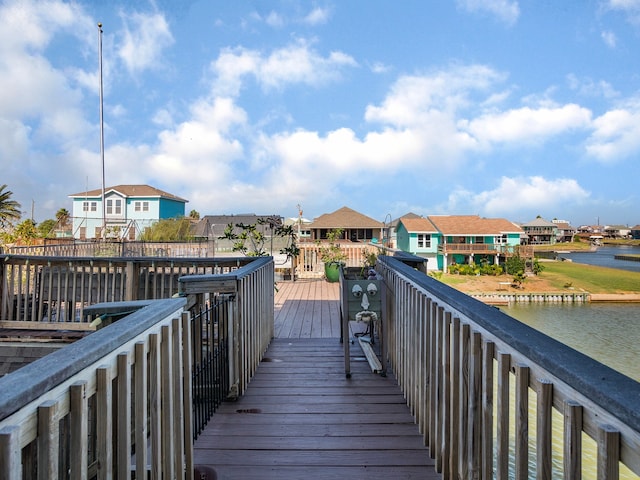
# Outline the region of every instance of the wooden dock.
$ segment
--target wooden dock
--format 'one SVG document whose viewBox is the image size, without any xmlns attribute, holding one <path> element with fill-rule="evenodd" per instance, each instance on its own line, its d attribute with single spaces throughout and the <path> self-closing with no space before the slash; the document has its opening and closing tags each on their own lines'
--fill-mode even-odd
<svg viewBox="0 0 640 480">
<path fill-rule="evenodd" d="M 224 403 L 195 443 L 195 465 L 210 465 L 216 472 L 218 479 L 386 479 L 433 479 L 440 478 L 392 372 L 385 377 L 373 373 L 357 342 L 351 348 L 351 379 L 345 377 L 343 347 L 339 339 L 339 286 L 320 280 L 302 280 L 279 284 L 275 302 L 275 337 L 245 395 L 236 402 Z"/>
</svg>

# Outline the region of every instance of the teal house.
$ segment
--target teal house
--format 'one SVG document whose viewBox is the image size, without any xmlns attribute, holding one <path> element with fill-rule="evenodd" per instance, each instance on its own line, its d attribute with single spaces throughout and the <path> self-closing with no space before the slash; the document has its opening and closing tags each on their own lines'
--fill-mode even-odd
<svg viewBox="0 0 640 480">
<path fill-rule="evenodd" d="M 137 240 L 144 230 L 158 220 L 184 217 L 187 200 L 147 185 L 119 185 L 106 188 L 104 194 L 104 210 L 102 190 L 98 189 L 69 195 L 73 202 L 72 214 L 74 238 L 82 240 L 97 238 L 114 238 L 130 240 Z M 103 235 L 103 226 L 107 228 Z"/>
<path fill-rule="evenodd" d="M 466 264 L 486 262 L 490 264 L 502 264 L 506 258 L 519 252 L 523 229 L 506 219 L 494 218 L 482 218 L 476 215 L 436 215 L 419 218 L 401 218 L 396 228 L 397 240 L 397 247 L 402 250 L 427 259 L 427 269 L 446 271 L 451 264 Z"/>
</svg>

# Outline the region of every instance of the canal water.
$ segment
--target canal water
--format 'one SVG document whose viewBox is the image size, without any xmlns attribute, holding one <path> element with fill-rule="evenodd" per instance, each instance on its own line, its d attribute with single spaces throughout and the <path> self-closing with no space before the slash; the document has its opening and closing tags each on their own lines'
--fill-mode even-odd
<svg viewBox="0 0 640 480">
<path fill-rule="evenodd" d="M 501 308 L 505 313 L 612 368 L 640 382 L 640 303 L 630 303 L 559 304 L 555 303 L 515 303 Z M 559 255 L 575 262 L 640 272 L 640 262 L 616 260 L 613 255 L 624 254 L 640 254 L 640 247 L 599 247 L 596 252 L 572 253 Z M 596 479 L 596 446 L 585 443 L 586 450 L 583 459 L 583 479 Z M 561 478 L 562 460 L 559 446 L 554 446 L 554 478 Z M 562 418 L 558 413 L 553 420 L 554 436 L 562 437 Z M 625 480 L 640 478 L 622 467 L 620 478 Z M 535 460 L 531 459 L 530 474 L 535 475 Z M 531 424 L 530 433 L 536 429 Z M 535 398 L 531 397 L 529 402 L 534 402 Z"/>
</svg>

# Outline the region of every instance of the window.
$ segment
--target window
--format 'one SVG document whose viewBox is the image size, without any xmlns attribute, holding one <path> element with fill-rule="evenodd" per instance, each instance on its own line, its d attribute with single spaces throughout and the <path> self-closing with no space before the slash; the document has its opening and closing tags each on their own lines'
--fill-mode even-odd
<svg viewBox="0 0 640 480">
<path fill-rule="evenodd" d="M 142 212 L 140 211 L 148 212 L 149 210 L 149 202 L 147 201 L 138 201 L 134 202 L 134 211 L 137 212 Z"/>
<path fill-rule="evenodd" d="M 106 214 L 109 215 L 122 215 L 122 200 L 120 199 L 107 199 L 106 204 Z"/>
<path fill-rule="evenodd" d="M 494 239 L 494 243 L 497 244 L 507 244 L 507 235 L 503 235 L 501 236 L 496 236 Z"/>
<path fill-rule="evenodd" d="M 91 211 L 92 212 L 96 212 L 97 210 L 97 202 L 93 201 L 89 202 L 90 201 L 84 201 L 82 206 L 82 210 L 83 212 L 87 212 Z"/>
<path fill-rule="evenodd" d="M 431 246 L 431 235 L 429 234 L 418 234 L 417 236 L 418 244 L 418 248 L 430 248 Z"/>
</svg>

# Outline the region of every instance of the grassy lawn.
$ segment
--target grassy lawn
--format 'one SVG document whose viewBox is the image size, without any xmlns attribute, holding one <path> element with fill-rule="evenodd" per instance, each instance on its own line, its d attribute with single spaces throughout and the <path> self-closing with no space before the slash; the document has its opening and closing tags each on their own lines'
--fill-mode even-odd
<svg viewBox="0 0 640 480">
<path fill-rule="evenodd" d="M 539 276 L 548 280 L 551 285 L 560 290 L 570 283 L 573 289 L 581 289 L 593 293 L 607 293 L 640 292 L 640 273 L 610 268 L 567 262 L 559 261 L 555 262 L 543 262 L 544 269 Z"/>
</svg>

